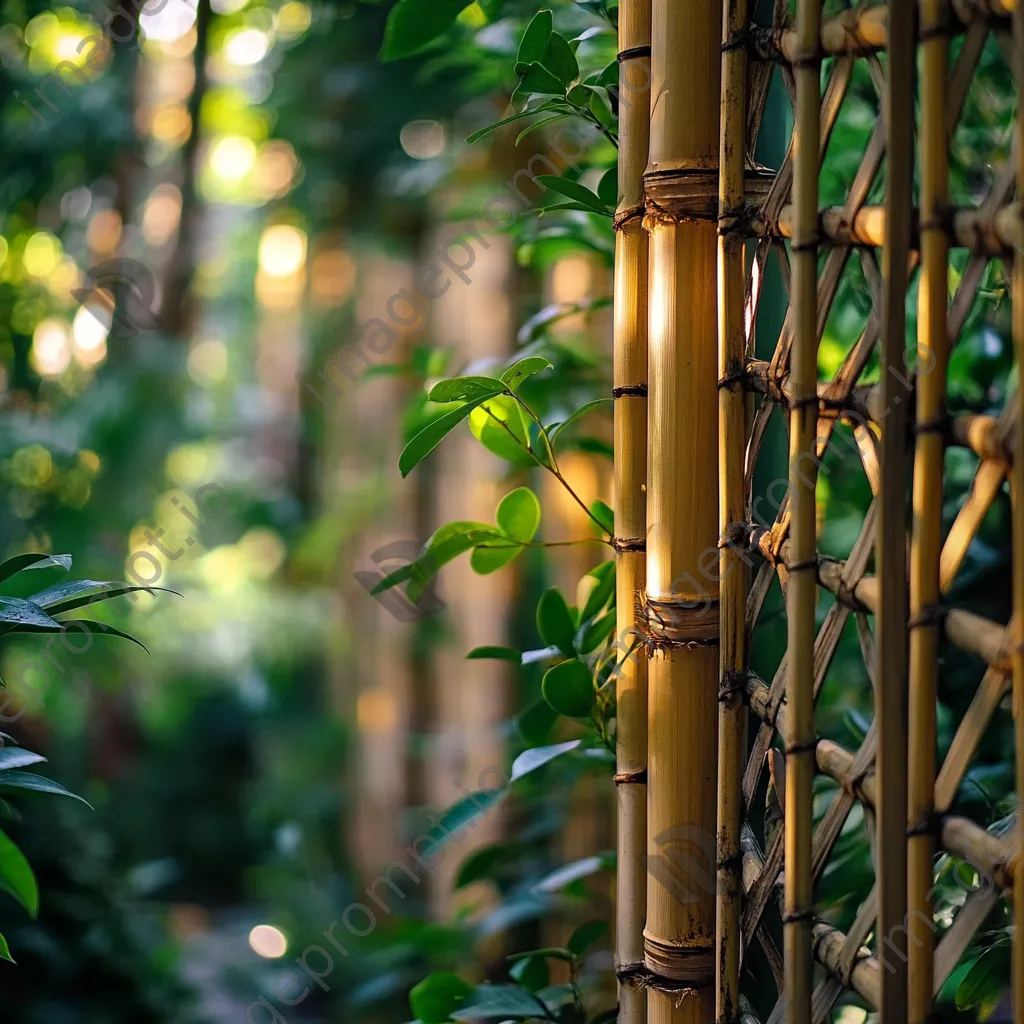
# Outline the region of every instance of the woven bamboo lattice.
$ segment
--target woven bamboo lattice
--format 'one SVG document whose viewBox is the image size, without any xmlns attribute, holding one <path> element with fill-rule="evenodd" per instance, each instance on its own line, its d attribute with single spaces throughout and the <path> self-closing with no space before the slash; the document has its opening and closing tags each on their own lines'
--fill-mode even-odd
<svg viewBox="0 0 1024 1024">
<path fill-rule="evenodd" d="M 755 1019 L 753 1005 L 771 1021 L 828 1021 L 839 999 L 852 997 L 888 1021 L 921 1021 L 986 919 L 1013 888 L 1016 825 L 974 821 L 950 811 L 993 717 L 1009 714 L 1011 687 L 1023 685 L 1020 636 L 1011 625 L 956 607 L 950 596 L 973 540 L 1011 477 L 1020 480 L 1020 403 L 1015 394 L 1000 412 L 946 415 L 947 360 L 963 333 L 992 260 L 1004 262 L 1007 280 L 1024 237 L 1018 204 L 1017 134 L 994 143 L 981 202 L 974 208 L 950 205 L 948 153 L 984 53 L 1002 60 L 1008 86 L 1022 35 L 1014 43 L 1011 0 L 958 0 L 857 7 L 829 17 L 815 0 L 797 0 L 795 22 L 781 0 L 772 26 L 753 26 L 744 0 L 725 0 L 722 60 L 722 135 L 719 210 L 721 512 L 723 516 L 716 1015 L 719 1022 Z M 856 638 L 873 692 L 874 720 L 856 751 L 816 735 L 814 709 L 844 637 Z M 820 550 L 814 492 L 830 461 L 854 453 L 871 491 L 858 537 L 848 553 Z M 833 909 L 813 897 L 845 830 L 866 828 L 877 876 L 845 934 L 835 928 Z M 834 129 L 843 123 L 853 87 L 876 93 L 878 115 L 841 206 L 820 203 L 820 176 Z M 819 380 L 819 347 L 845 274 L 861 280 L 871 308 L 831 380 Z M 777 67 L 795 112 L 794 140 L 777 172 L 757 167 L 752 155 L 770 76 Z M 935 710 L 947 653 L 955 648 L 974 661 L 979 683 L 942 759 L 937 760 Z M 789 428 L 791 478 L 772 522 L 759 522 L 752 509 L 757 458 L 774 420 Z M 949 921 L 932 922 L 935 859 L 941 852 L 968 862 L 990 883 L 970 887 Z M 769 682 L 750 670 L 776 579 L 785 601 L 789 644 Z M 757 312 L 771 262 L 790 303 L 770 359 L 755 359 Z M 978 456 L 973 484 L 944 537 L 942 523 L 944 459 L 956 447 Z M 774 974 L 778 996 L 747 990 L 753 956 Z M 1014 567 L 1017 616 L 1022 598 L 1021 495 L 1017 495 Z M 1024 320 L 1020 266 L 1014 276 L 1014 330 L 1019 363 Z M 949 279 L 950 249 L 969 249 L 963 272 Z M 906 295 L 916 282 L 917 348 Z M 1012 956 L 1017 978 L 1022 955 L 1019 941 Z M 1024 1021 L 1019 983 L 1015 1019 Z"/>
</svg>

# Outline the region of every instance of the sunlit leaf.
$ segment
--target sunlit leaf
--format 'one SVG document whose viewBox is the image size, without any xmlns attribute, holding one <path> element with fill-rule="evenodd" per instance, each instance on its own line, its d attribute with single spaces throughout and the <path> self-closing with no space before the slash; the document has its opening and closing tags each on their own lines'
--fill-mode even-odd
<svg viewBox="0 0 1024 1024">
<path fill-rule="evenodd" d="M 0 831 L 0 888 L 15 898 L 28 912 L 34 918 L 38 915 L 39 899 L 38 886 L 33 872 L 25 856 L 11 839 Z"/>
<path fill-rule="evenodd" d="M 556 711 L 567 717 L 581 719 L 589 716 L 593 707 L 595 695 L 591 674 L 586 665 L 575 658 L 558 664 L 547 671 L 542 681 L 542 692 L 545 699 Z"/>
</svg>

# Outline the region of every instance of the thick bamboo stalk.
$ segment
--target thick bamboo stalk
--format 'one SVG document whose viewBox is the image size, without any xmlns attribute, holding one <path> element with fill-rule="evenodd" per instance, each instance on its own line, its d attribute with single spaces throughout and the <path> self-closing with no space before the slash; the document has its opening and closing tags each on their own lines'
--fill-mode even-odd
<svg viewBox="0 0 1024 1024">
<path fill-rule="evenodd" d="M 790 540 L 794 553 L 787 598 L 788 633 L 789 729 L 785 735 L 786 747 L 785 847 L 784 853 L 785 907 L 783 916 L 786 1017 L 789 1024 L 809 1024 L 811 1019 L 812 971 L 811 930 L 813 918 L 812 831 L 814 756 L 814 700 L 813 693 L 816 587 L 816 468 L 814 464 L 817 400 L 817 256 L 820 89 L 820 35 L 821 13 L 819 0 L 797 0 L 795 68 L 796 90 L 794 137 L 794 209 L 792 255 L 792 317 L 794 328 L 791 375 L 794 398 L 790 413 L 790 460 L 789 481 L 792 509 Z"/>
<path fill-rule="evenodd" d="M 948 244 L 940 219 L 948 203 L 948 164 L 946 134 L 948 42 L 938 30 L 946 11 L 942 0 L 922 0 L 922 28 L 928 29 L 922 46 L 921 117 L 921 276 L 919 284 L 918 353 L 928 372 L 917 373 L 916 411 L 917 432 L 914 461 L 910 596 L 911 623 L 908 743 L 909 779 L 908 816 L 908 1008 L 910 1024 L 925 1024 L 931 1013 L 934 970 L 934 939 L 930 893 L 933 885 L 935 845 L 932 829 L 936 764 L 936 715 L 939 625 L 931 611 L 939 603 L 944 443 L 943 430 L 948 352 L 947 330 Z"/>
<path fill-rule="evenodd" d="M 746 395 L 742 385 L 746 345 L 744 311 L 745 295 L 744 237 L 737 231 L 728 229 L 743 206 L 746 121 L 747 57 L 743 48 L 723 48 L 722 67 L 719 209 L 718 285 L 719 289 L 719 523 L 723 535 L 744 516 L 744 466 L 746 443 Z M 739 552 L 724 545 L 720 557 L 721 599 L 717 840 L 716 977 L 716 1021 L 733 1021 L 740 1015 L 739 988 L 741 944 L 742 867 L 740 841 L 742 814 L 741 784 L 746 748 L 746 708 L 738 681 L 747 664 L 745 617 L 747 577 Z M 725 0 L 723 15 L 723 43 L 747 27 L 748 0 Z"/>
<path fill-rule="evenodd" d="M 618 809 L 616 911 L 616 955 L 619 984 L 619 1024 L 642 1024 L 646 1019 L 646 994 L 638 987 L 644 958 L 643 932 L 646 913 L 646 881 L 647 661 L 633 649 L 638 596 L 644 593 L 646 561 L 645 546 L 646 527 L 648 246 L 643 226 L 643 176 L 649 150 L 651 0 L 624 0 L 619 9 L 619 47 L 624 56 L 620 61 L 619 179 L 614 290 L 614 379 L 615 520 L 618 537 L 616 564 L 616 636 L 622 652 L 617 675 L 616 789 Z"/>
<path fill-rule="evenodd" d="M 721 229 L 718 245 L 718 347 L 719 523 L 723 537 L 731 524 L 743 518 L 743 463 L 746 446 L 746 397 L 742 384 L 746 340 L 743 315 L 745 280 L 742 233 L 728 229 L 743 206 L 743 170 L 746 128 L 746 52 L 736 46 L 722 51 L 722 142 L 719 157 L 719 222 Z M 721 635 L 718 732 L 718 875 L 716 920 L 715 995 L 715 1020 L 728 1022 L 739 1017 L 740 904 L 742 897 L 742 865 L 739 846 L 739 830 L 742 819 L 741 784 L 746 743 L 746 710 L 738 681 L 746 665 L 746 572 L 738 551 L 723 546 L 719 566 L 721 582 Z M 722 40 L 726 42 L 746 27 L 747 0 L 724 0 Z"/>
<path fill-rule="evenodd" d="M 717 588 L 700 568 L 701 555 L 717 543 L 717 430 L 716 225 L 719 116 L 721 0 L 655 0 L 652 15 L 652 113 L 650 158 L 645 179 L 650 240 L 650 284 L 647 617 L 653 656 L 649 665 L 648 890 L 645 960 L 649 973 L 648 1013 L 651 1024 L 708 1024 L 713 1018 L 718 652 Z"/>
<path fill-rule="evenodd" d="M 1012 502 L 1014 585 L 1013 594 L 1015 617 L 1018 625 L 1024 623 L 1024 457 L 1016 458 L 1012 474 Z M 1024 831 L 1024 642 L 1018 634 L 1013 659 L 1013 679 L 1016 755 L 1016 778 L 1018 799 L 1017 828 Z M 1014 889 L 1014 933 L 1012 959 L 1014 1021 L 1024 1021 L 1024 872 L 1019 872 Z M 1019 249 L 1014 257 L 1012 285 L 1012 326 L 1019 380 L 1024 366 L 1024 256 Z M 1024 80 L 1024 13 L 1018 7 L 1013 20 L 1013 61 L 1017 86 Z M 1020 143 L 1024 129 L 1024 108 L 1017 102 L 1017 144 L 1014 148 L 1018 194 L 1024 190 L 1024 147 Z M 1024 453 L 1024 407 L 1016 424 L 1016 453 Z M 1024 389 L 1018 391 L 1017 401 L 1024 404 Z M 1024 841 L 1018 847 L 1024 851 Z"/>
<path fill-rule="evenodd" d="M 887 412 L 881 436 L 879 458 L 881 481 L 875 548 L 880 588 L 876 615 L 877 675 L 874 706 L 878 741 L 876 768 L 879 784 L 879 801 L 876 809 L 877 843 L 878 935 L 891 944 L 896 957 L 886 959 L 887 969 L 881 976 L 880 1021 L 884 1024 L 902 1024 L 907 1018 L 906 920 L 907 904 L 907 584 L 906 537 L 907 422 L 905 336 L 915 133 L 915 4 L 906 2 L 893 4 L 889 13 L 889 39 L 884 106 L 887 148 L 886 240 L 882 255 L 881 401 Z M 940 119 L 938 140 L 944 146 L 944 125 Z"/>
<path fill-rule="evenodd" d="M 1024 219 L 1019 201 L 988 211 L 963 207 L 943 210 L 938 224 L 923 211 L 912 209 L 911 247 L 916 250 L 921 244 L 921 222 L 925 222 L 925 230 L 949 232 L 949 242 L 955 247 L 966 248 L 991 256 L 1007 256 L 1024 245 Z M 887 215 L 885 206 L 863 206 L 850 219 L 841 207 L 828 207 L 819 213 L 819 229 L 823 243 L 840 246 L 854 245 L 880 247 L 885 244 Z M 751 226 L 755 234 L 793 237 L 795 212 L 793 206 L 785 206 L 781 210 L 775 227 L 755 217 Z"/>
</svg>

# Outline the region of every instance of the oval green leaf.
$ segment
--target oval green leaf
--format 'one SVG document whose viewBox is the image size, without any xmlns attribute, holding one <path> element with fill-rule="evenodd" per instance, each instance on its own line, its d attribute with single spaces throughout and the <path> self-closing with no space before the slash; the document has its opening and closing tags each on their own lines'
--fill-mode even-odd
<svg viewBox="0 0 1024 1024">
<path fill-rule="evenodd" d="M 556 711 L 567 717 L 581 719 L 589 717 L 594 703 L 595 695 L 590 670 L 580 660 L 574 659 L 559 664 L 548 670 L 542 681 L 542 692 L 545 699 Z"/>
</svg>

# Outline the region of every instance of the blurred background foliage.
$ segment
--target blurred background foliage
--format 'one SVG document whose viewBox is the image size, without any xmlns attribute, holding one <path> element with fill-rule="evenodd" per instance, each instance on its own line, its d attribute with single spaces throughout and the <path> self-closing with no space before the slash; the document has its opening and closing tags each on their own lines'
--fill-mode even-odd
<svg viewBox="0 0 1024 1024">
<path fill-rule="evenodd" d="M 11 833 L 36 867 L 42 894 L 38 921 L 0 894 L 0 923 L 18 965 L 0 964 L 4 1011 L 20 1024 L 232 1023 L 275 1019 L 257 1000 L 309 989 L 300 1004 L 271 1003 L 286 1021 L 407 1021 L 409 990 L 431 969 L 506 982 L 508 952 L 564 943 L 580 923 L 610 917 L 614 822 L 609 759 L 587 731 L 558 717 L 540 695 L 541 666 L 463 660 L 471 646 L 541 647 L 532 609 L 550 584 L 577 600 L 577 582 L 608 556 L 572 503 L 542 487 L 539 470 L 500 461 L 465 433 L 451 457 L 438 451 L 403 484 L 395 468 L 401 445 L 434 415 L 425 393 L 442 376 L 539 353 L 555 367 L 522 391 L 547 424 L 609 393 L 611 219 L 579 210 L 549 211 L 567 197 L 523 183 L 531 209 L 472 249 L 473 268 L 430 308 L 389 306 L 422 266 L 471 258 L 454 241 L 523 167 L 581 183 L 597 196 L 613 160 L 614 99 L 592 114 L 579 160 L 546 165 L 558 121 L 519 137 L 523 121 L 470 144 L 465 140 L 509 112 L 521 35 L 542 4 L 518 0 L 472 3 L 415 57 L 378 61 L 392 3 L 344 0 L 153 0 L 145 6 L 2 0 L 0 157 L 0 553 L 72 551 L 78 576 L 164 584 L 185 595 L 132 595 L 98 615 L 142 638 L 152 654 L 128 645 L 45 649 L 37 637 L 10 639 L 0 647 L 0 671 L 26 710 L 5 727 L 51 760 L 47 772 L 94 805 L 21 801 Z M 527 481 L 542 495 L 545 541 L 583 540 L 572 548 L 528 549 L 516 566 L 487 579 L 446 569 L 429 610 L 370 597 L 367 584 L 389 569 L 386 544 L 402 545 L 401 563 L 445 520 L 492 517 L 498 497 Z M 579 738 L 584 746 L 516 783 L 515 795 L 464 821 L 470 841 L 389 901 L 369 935 L 349 940 L 319 984 L 294 966 L 386 864 L 411 862 L 407 846 L 496 767 L 505 772 L 524 749 Z M 980 203 L 1007 158 L 1014 98 L 1003 54 L 987 48 L 952 146 L 953 193 L 959 202 Z M 993 263 L 951 366 L 951 411 L 998 412 L 1012 382 L 1006 273 Z M 967 556 L 954 601 L 1006 621 L 1009 494 L 1003 488 Z M 822 692 L 819 731 L 856 746 L 870 719 L 870 690 L 851 627 Z M 956 808 L 989 825 L 1009 813 L 1011 715 L 1004 709 L 990 730 Z M 857 74 L 824 163 L 822 202 L 841 201 L 879 110 L 870 77 Z M 554 22 L 598 87 L 615 57 L 614 2 L 557 0 Z M 850 550 L 871 494 L 858 462 L 845 461 L 818 487 L 824 550 L 841 558 Z M 957 974 L 975 977 L 970 997 L 944 992 L 940 1019 L 972 1019 L 999 1004 L 1008 921 L 999 916 Z M 609 419 L 600 408 L 566 431 L 564 467 L 579 491 L 610 502 Z M 871 882 L 867 841 L 856 813 L 824 878 L 819 898 L 845 927 Z M 851 260 L 821 346 L 821 377 L 830 376 L 864 327 L 867 282 Z M 980 667 L 949 650 L 942 679 L 943 744 L 975 691 Z M 580 978 L 594 1017 L 615 1002 L 607 935 L 581 957 Z M 781 656 L 778 594 L 755 638 L 755 665 L 769 679 Z M 947 526 L 962 505 L 978 460 L 959 449 L 948 454 Z M 776 166 L 789 133 L 784 95 L 776 87 L 761 147 Z M 763 312 L 758 354 L 768 359 L 785 300 L 775 279 Z M 367 345 L 366 321 L 406 316 L 385 353 Z M 865 1019 L 854 1005 L 841 1008 L 845 1024 Z"/>
</svg>

